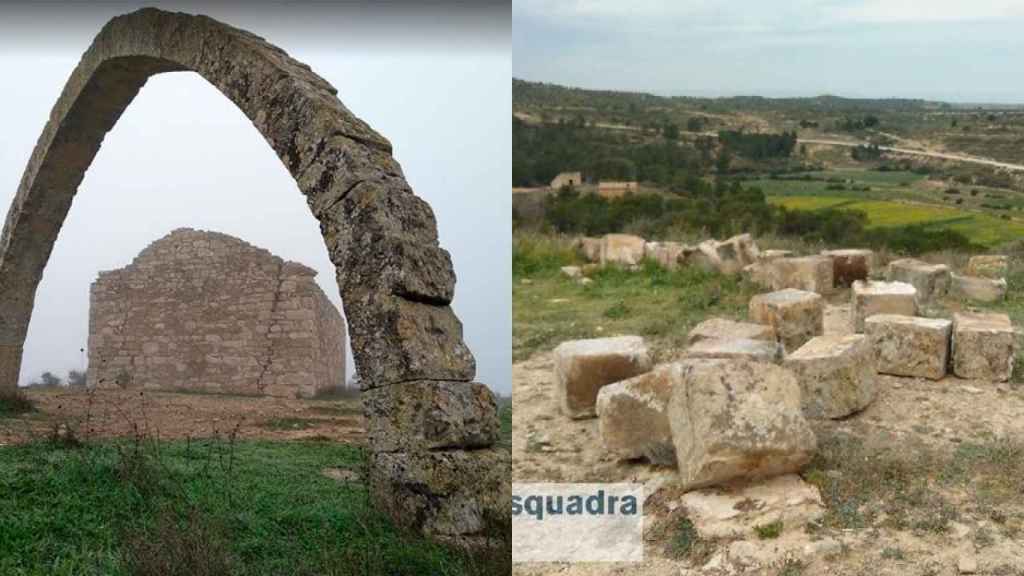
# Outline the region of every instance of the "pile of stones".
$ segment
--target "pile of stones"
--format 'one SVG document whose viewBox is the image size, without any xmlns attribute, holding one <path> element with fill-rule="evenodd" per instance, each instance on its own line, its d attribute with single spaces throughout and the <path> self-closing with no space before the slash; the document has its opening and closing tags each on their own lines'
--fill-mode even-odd
<svg viewBox="0 0 1024 576">
<path fill-rule="evenodd" d="M 717 318 L 706 320 L 689 332 L 687 348 L 675 362 L 654 365 L 647 345 L 639 335 L 566 342 L 555 348 L 555 373 L 560 410 L 571 419 L 598 418 L 601 437 L 608 452 L 620 459 L 646 459 L 653 464 L 676 467 L 685 490 L 739 480 L 751 480 L 799 471 L 813 456 L 817 442 L 807 420 L 843 418 L 865 409 L 878 396 L 878 374 L 940 380 L 951 372 L 957 377 L 1002 382 L 1011 378 L 1017 334 L 1006 314 L 958 312 L 950 319 L 920 317 L 919 310 L 955 283 L 947 267 L 911 260 L 896 260 L 886 270 L 887 280 L 869 280 L 874 264 L 870 250 L 840 250 L 797 259 L 785 254 L 757 257 L 779 289 L 750 298 L 747 323 Z M 824 335 L 825 300 L 821 291 L 828 293 L 844 283 L 850 286 L 850 333 Z M 998 259 L 974 259 L 967 269 L 976 271 Z"/>
<path fill-rule="evenodd" d="M 613 264 L 629 268 L 638 266 L 646 258 L 654 261 L 669 270 L 682 266 L 695 266 L 725 274 L 737 274 L 744 268 L 759 261 L 760 251 L 750 234 L 743 234 L 721 241 L 710 239 L 695 245 L 689 245 L 677 242 L 649 242 L 639 236 L 627 234 L 608 234 L 599 238 L 583 237 L 576 240 L 575 246 L 585 260 L 597 267 Z M 565 267 L 562 272 L 574 278 L 586 273 L 585 267 Z"/>
</svg>

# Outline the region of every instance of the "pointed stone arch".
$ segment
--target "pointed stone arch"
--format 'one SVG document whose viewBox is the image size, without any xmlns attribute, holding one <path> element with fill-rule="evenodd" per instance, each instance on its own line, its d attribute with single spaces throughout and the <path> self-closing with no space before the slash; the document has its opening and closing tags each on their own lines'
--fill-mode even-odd
<svg viewBox="0 0 1024 576">
<path fill-rule="evenodd" d="M 195 71 L 229 98 L 250 119 L 294 177 L 320 227 L 341 291 L 355 361 L 363 386 L 373 463 L 371 483 L 378 502 L 404 525 L 439 537 L 465 540 L 481 537 L 486 527 L 508 516 L 509 453 L 492 448 L 499 430 L 493 396 L 485 387 L 473 382 L 476 364 L 462 337 L 462 326 L 450 307 L 456 282 L 449 254 L 439 246 L 434 212 L 409 187 L 386 139 L 349 111 L 338 99 L 334 87 L 265 39 L 204 16 L 165 12 L 151 8 L 116 17 L 103 27 L 69 78 L 36 145 L 8 213 L 0 241 L 0 390 L 17 386 L 23 348 L 39 280 L 78 187 L 105 136 L 151 75 L 176 71 Z"/>
</svg>

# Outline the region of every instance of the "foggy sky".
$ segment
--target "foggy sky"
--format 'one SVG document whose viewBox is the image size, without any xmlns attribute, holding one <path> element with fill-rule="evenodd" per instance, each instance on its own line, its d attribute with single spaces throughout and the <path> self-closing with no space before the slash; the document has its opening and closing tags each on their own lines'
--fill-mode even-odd
<svg viewBox="0 0 1024 576">
<path fill-rule="evenodd" d="M 513 75 L 520 78 L 589 88 L 655 92 L 664 95 L 726 96 L 733 95 L 791 96 L 904 97 L 963 102 L 1024 103 L 1024 77 L 1017 72 L 1024 55 L 1024 3 L 1019 0 L 735 0 L 712 2 L 704 0 L 577 0 L 557 2 L 546 0 L 513 0 Z"/>
<path fill-rule="evenodd" d="M 464 325 L 467 342 L 478 360 L 477 379 L 506 394 L 511 390 L 511 200 L 507 192 L 511 138 L 509 4 L 429 2 L 372 9 L 356 4 L 284 10 L 269 4 L 204 4 L 201 12 L 269 39 L 334 85 L 343 104 L 389 139 L 413 189 L 431 204 L 437 217 L 441 244 L 451 252 L 458 279 L 454 307 Z M 39 287 L 22 368 L 22 383 L 47 370 L 64 375 L 68 369 L 85 367 L 89 286 L 99 271 L 122 267 L 149 244 L 179 226 L 213 230 L 237 236 L 286 259 L 302 262 L 318 270 L 317 282 L 340 309 L 338 287 L 317 225 L 291 176 L 251 123 L 229 100 L 193 72 L 153 76 L 108 135 L 80 187 Z M 5 140 L 0 152 L 0 209 L 5 215 L 33 148 L 65 81 L 98 30 L 112 16 L 136 9 L 128 3 L 108 3 L 85 10 L 69 6 L 0 6 L 0 64 L 7 80 L 0 115 Z M 198 6 L 185 3 L 158 3 L 157 7 L 199 13 Z"/>
</svg>

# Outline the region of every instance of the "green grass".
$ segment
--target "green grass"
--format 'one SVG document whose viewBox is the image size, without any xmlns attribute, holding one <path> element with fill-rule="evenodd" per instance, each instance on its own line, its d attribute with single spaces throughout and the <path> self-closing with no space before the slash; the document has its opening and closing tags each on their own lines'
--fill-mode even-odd
<svg viewBox="0 0 1024 576">
<path fill-rule="evenodd" d="M 632 272 L 614 267 L 606 267 L 591 274 L 592 283 L 585 286 L 556 274 L 541 273 L 535 276 L 514 274 L 513 293 L 513 357 L 517 362 L 541 350 L 549 350 L 564 340 L 628 334 L 643 335 L 668 348 L 682 348 L 688 331 L 699 321 L 712 316 L 739 318 L 745 314 L 749 298 L 758 290 L 736 277 L 724 276 L 690 267 L 668 272 L 652 262 L 645 262 L 641 271 Z"/>
<path fill-rule="evenodd" d="M 322 422 L 321 420 L 305 418 L 291 417 L 284 417 L 280 418 L 275 418 L 267 420 L 259 424 L 260 427 L 269 430 L 283 431 L 292 430 L 305 430 L 315 427 Z"/>
<path fill-rule="evenodd" d="M 29 413 L 35 411 L 35 406 L 22 390 L 16 390 L 12 392 L 4 392 L 0 393 L 0 418 L 19 415 Z"/>
<path fill-rule="evenodd" d="M 499 400 L 499 411 L 502 429 L 501 436 L 501 445 L 511 449 L 512 429 L 512 404 L 510 399 L 504 398 Z"/>
<path fill-rule="evenodd" d="M 161 574 L 300 575 L 326 574 L 466 574 L 468 565 L 451 551 L 420 539 L 402 536 L 371 504 L 365 486 L 351 483 L 341 483 L 320 474 L 324 468 L 363 470 L 364 458 L 358 448 L 330 442 L 235 442 L 181 442 L 163 443 L 157 453 L 144 448 L 145 459 L 133 458 L 132 443 L 105 443 L 67 451 L 43 442 L 0 449 L 0 574 L 15 576 L 42 575 L 88 576 Z"/>
</svg>

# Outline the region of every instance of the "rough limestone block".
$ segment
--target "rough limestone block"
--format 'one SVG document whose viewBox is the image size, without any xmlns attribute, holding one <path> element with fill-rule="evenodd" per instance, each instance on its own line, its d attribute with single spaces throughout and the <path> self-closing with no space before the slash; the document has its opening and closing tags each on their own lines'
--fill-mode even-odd
<svg viewBox="0 0 1024 576">
<path fill-rule="evenodd" d="M 852 286 L 851 305 L 851 320 L 855 333 L 862 333 L 864 329 L 864 320 L 868 317 L 878 314 L 893 314 L 911 316 L 915 316 L 917 312 L 916 289 L 912 285 L 903 282 L 855 281 Z"/>
<path fill-rule="evenodd" d="M 636 336 L 615 337 L 564 342 L 554 349 L 554 359 L 556 382 L 556 395 L 562 412 L 571 418 L 577 419 L 594 417 L 596 400 L 599 391 L 603 386 L 641 374 L 650 370 L 652 366 L 651 358 L 643 338 Z"/>
<path fill-rule="evenodd" d="M 679 500 L 702 538 L 743 539 L 755 534 L 755 528 L 782 520 L 786 531 L 799 530 L 808 524 L 815 523 L 826 513 L 818 488 L 802 480 L 799 475 L 791 474 L 776 477 L 760 482 L 724 488 L 709 488 L 685 493 Z"/>
<path fill-rule="evenodd" d="M 770 362 L 777 362 L 781 359 L 782 351 L 779 344 L 774 341 L 756 340 L 739 338 L 731 339 L 708 338 L 699 341 L 689 347 L 684 353 L 684 358 L 719 359 L 745 359 L 753 361 Z"/>
<path fill-rule="evenodd" d="M 749 303 L 749 317 L 752 321 L 771 326 L 787 352 L 796 350 L 810 339 L 823 333 L 824 301 L 820 295 L 813 292 L 791 289 L 753 296 Z"/>
<path fill-rule="evenodd" d="M 722 274 L 731 275 L 740 272 L 744 266 L 739 254 L 735 245 L 713 240 L 707 240 L 698 244 L 697 249 L 702 253 L 704 258 L 709 262 L 712 269 Z"/>
<path fill-rule="evenodd" d="M 1007 290 L 1007 283 L 1004 278 L 994 279 L 972 276 L 963 276 L 953 273 L 951 277 L 951 284 L 950 293 L 959 298 L 980 302 L 992 303 L 1001 301 L 1005 298 Z"/>
<path fill-rule="evenodd" d="M 500 425 L 494 396 L 486 386 L 473 382 L 414 381 L 394 384 L 363 392 L 369 444 L 375 452 L 385 452 L 467 448 L 486 448 L 494 445 L 500 433 Z"/>
<path fill-rule="evenodd" d="M 600 238 L 583 237 L 579 239 L 578 248 L 581 254 L 588 262 L 597 263 L 601 261 L 601 247 L 604 239 Z"/>
<path fill-rule="evenodd" d="M 792 258 L 779 258 L 771 261 L 773 289 L 778 290 L 790 288 L 824 294 L 831 294 L 834 290 L 833 265 L 832 259 L 824 256 L 808 256 Z"/>
<path fill-rule="evenodd" d="M 757 261 L 763 263 L 767 263 L 779 258 L 785 258 L 794 256 L 794 252 L 790 250 L 770 249 L 766 250 L 760 251 L 757 258 Z"/>
<path fill-rule="evenodd" d="M 857 280 L 867 280 L 874 266 L 874 252 L 866 249 L 842 249 L 838 250 L 828 250 L 822 251 L 822 255 L 831 258 L 833 263 L 833 277 L 835 285 L 847 287 Z"/>
<path fill-rule="evenodd" d="M 760 261 L 746 266 L 742 269 L 741 274 L 745 280 L 763 288 L 771 289 L 773 285 L 772 274 L 772 266 L 768 263 Z"/>
<path fill-rule="evenodd" d="M 683 384 L 674 387 L 668 410 L 681 483 L 686 491 L 735 480 L 770 477 L 798 471 L 809 462 L 816 449 L 816 439 L 802 413 L 800 386 L 790 372 L 776 365 L 740 360 L 717 360 L 684 365 Z"/>
<path fill-rule="evenodd" d="M 602 265 L 615 264 L 626 266 L 639 265 L 643 258 L 646 241 L 639 236 L 624 234 L 608 234 L 603 237 L 601 246 L 600 259 Z"/>
<path fill-rule="evenodd" d="M 582 278 L 583 275 L 582 268 L 578 266 L 565 266 L 560 268 L 561 273 L 565 276 L 570 279 L 577 279 Z"/>
<path fill-rule="evenodd" d="M 950 271 L 948 266 L 940 264 L 931 264 L 915 259 L 908 258 L 890 262 L 887 270 L 886 279 L 891 282 L 903 282 L 911 285 L 918 291 L 916 296 L 918 304 L 922 304 L 930 302 L 945 295 L 949 288 L 950 280 Z"/>
<path fill-rule="evenodd" d="M 873 350 L 869 339 L 862 335 L 830 335 L 815 337 L 785 359 L 783 366 L 792 372 L 800 385 L 803 414 L 809 418 L 841 418 L 862 410 L 872 402 L 876 395 L 876 375 Z"/>
<path fill-rule="evenodd" d="M 507 449 L 373 453 L 369 484 L 375 503 L 401 527 L 420 532 L 439 539 L 472 543 L 473 538 L 480 538 L 489 525 L 510 525 L 511 473 L 511 455 Z"/>
<path fill-rule="evenodd" d="M 771 326 L 762 324 L 735 321 L 721 318 L 712 318 L 703 321 L 691 329 L 687 337 L 687 343 L 691 345 L 706 339 L 738 339 L 761 340 L 775 342 L 776 338 L 774 330 Z"/>
<path fill-rule="evenodd" d="M 651 463 L 675 467 L 675 453 L 667 411 L 673 388 L 682 381 L 682 369 L 679 363 L 658 365 L 650 372 L 603 387 L 599 393 L 596 406 L 599 419 L 599 430 L 604 445 L 608 452 L 620 459 L 630 459 L 647 458 Z"/>
<path fill-rule="evenodd" d="M 731 247 L 741 265 L 745 266 L 757 262 L 760 256 L 760 249 L 749 233 L 744 233 L 730 238 L 720 243 Z"/>
<path fill-rule="evenodd" d="M 645 257 L 655 261 L 665 269 L 673 270 L 679 267 L 679 259 L 682 254 L 685 247 L 683 244 L 675 242 L 648 242 L 645 246 Z"/>
<path fill-rule="evenodd" d="M 718 258 L 713 252 L 702 250 L 700 246 L 684 246 L 679 259 L 680 264 L 687 267 L 695 267 L 710 272 L 716 272 L 719 270 L 718 265 Z"/>
<path fill-rule="evenodd" d="M 986 380 L 996 382 L 1003 382 L 1009 379 L 1013 371 L 1016 335 L 1010 320 L 1006 314 L 994 313 L 955 313 L 953 321 L 953 336 L 952 340 L 953 370 L 956 375 L 962 378 Z"/>
<path fill-rule="evenodd" d="M 1009 261 L 1007 256 L 1003 255 L 977 255 L 970 258 L 965 272 L 967 276 L 974 276 L 993 279 L 1004 278 L 1007 274 Z"/>
<path fill-rule="evenodd" d="M 900 376 L 920 377 L 938 380 L 945 376 L 948 364 L 952 322 L 944 319 L 924 318 L 900 315 L 878 314 L 867 318 L 864 323 L 865 333 L 870 339 L 876 355 L 878 372 Z"/>
</svg>

